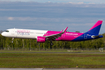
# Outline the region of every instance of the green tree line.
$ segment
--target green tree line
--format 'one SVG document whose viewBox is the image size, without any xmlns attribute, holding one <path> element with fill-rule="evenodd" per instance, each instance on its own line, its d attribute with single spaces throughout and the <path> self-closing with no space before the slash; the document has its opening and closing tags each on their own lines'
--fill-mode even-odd
<svg viewBox="0 0 105 70">
<path fill-rule="evenodd" d="M 36 43 L 38 42 L 34 39 L 23 39 L 15 38 L 13 42 L 12 43 L 12 38 L 4 37 L 0 35 L 0 49 L 3 50 L 15 50 L 22 49 L 35 50 L 35 49 L 39 50 L 54 49 L 95 49 L 104 48 L 105 46 L 105 34 L 103 34 L 103 38 L 91 40 L 85 41 L 74 42 L 68 41 L 55 41 L 51 42 L 54 44 L 52 46 L 50 41 L 46 41 L 45 43 Z"/>
</svg>

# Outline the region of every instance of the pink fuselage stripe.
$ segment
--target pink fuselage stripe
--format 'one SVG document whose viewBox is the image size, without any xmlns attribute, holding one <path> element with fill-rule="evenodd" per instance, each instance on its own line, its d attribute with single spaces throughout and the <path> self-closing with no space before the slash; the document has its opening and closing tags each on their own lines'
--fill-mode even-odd
<svg viewBox="0 0 105 70">
<path fill-rule="evenodd" d="M 84 34 L 84 33 L 71 32 L 65 32 L 65 33 L 60 36 L 62 37 L 59 37 L 55 40 L 60 41 L 71 41 Z M 47 33 L 42 36 L 48 36 L 61 33 L 60 31 L 47 31 Z"/>
<path fill-rule="evenodd" d="M 102 24 L 102 21 L 98 21 L 89 31 Z"/>
</svg>

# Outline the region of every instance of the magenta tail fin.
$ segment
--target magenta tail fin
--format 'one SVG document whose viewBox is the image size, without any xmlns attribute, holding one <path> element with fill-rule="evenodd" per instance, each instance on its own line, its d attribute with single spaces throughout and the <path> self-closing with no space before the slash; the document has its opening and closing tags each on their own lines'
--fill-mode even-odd
<svg viewBox="0 0 105 70">
<path fill-rule="evenodd" d="M 98 35 L 103 21 L 101 20 L 97 21 L 97 22 L 87 33 Z"/>
</svg>

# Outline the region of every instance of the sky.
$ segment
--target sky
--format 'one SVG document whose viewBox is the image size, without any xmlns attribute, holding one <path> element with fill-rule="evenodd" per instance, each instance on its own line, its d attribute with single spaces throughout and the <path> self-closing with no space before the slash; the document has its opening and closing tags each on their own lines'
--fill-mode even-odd
<svg viewBox="0 0 105 70">
<path fill-rule="evenodd" d="M 5 30 L 11 28 L 17 28 L 30 29 L 47 30 L 62 31 L 60 30 L 67 28 L 65 27 L 69 27 L 68 30 L 68 31 L 73 32 L 77 31 L 84 32 L 88 31 L 98 20 L 105 20 L 105 0 L 8 0 L 0 0 L 0 30 Z M 105 23 L 104 21 L 100 32 L 101 33 L 105 33 Z"/>
<path fill-rule="evenodd" d="M 105 0 L 0 0 L 3 1 L 15 1 L 28 2 L 38 2 L 43 3 L 47 2 L 60 3 L 65 3 L 70 2 L 77 3 L 81 2 L 82 3 L 91 3 L 100 4 L 105 3 Z"/>
</svg>

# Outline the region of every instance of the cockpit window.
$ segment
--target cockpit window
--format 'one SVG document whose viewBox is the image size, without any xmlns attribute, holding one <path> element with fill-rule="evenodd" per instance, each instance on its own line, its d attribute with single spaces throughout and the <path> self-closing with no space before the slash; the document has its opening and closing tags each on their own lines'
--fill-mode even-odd
<svg viewBox="0 0 105 70">
<path fill-rule="evenodd" d="M 9 32 L 7 29 L 5 32 Z"/>
</svg>

